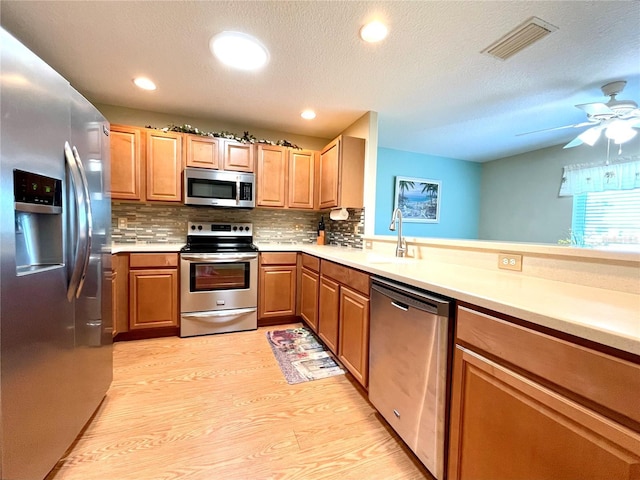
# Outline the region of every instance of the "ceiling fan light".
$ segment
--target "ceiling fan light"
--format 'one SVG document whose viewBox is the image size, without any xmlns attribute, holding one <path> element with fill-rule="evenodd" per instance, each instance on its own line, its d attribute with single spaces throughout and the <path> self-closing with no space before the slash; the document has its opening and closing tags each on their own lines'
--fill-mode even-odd
<svg viewBox="0 0 640 480">
<path fill-rule="evenodd" d="M 621 144 L 625 143 L 635 137 L 637 133 L 627 122 L 618 120 L 611 123 L 606 129 L 605 133 L 606 137 L 612 140 L 617 144 Z"/>
</svg>

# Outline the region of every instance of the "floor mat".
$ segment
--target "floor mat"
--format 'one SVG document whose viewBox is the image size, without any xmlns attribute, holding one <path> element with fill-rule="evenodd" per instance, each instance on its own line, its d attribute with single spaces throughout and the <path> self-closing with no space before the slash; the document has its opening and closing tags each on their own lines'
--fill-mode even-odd
<svg viewBox="0 0 640 480">
<path fill-rule="evenodd" d="M 344 374 L 345 372 L 311 330 L 303 327 L 292 329 L 268 331 L 266 336 L 276 359 L 285 378 L 289 384 L 294 384 Z"/>
</svg>

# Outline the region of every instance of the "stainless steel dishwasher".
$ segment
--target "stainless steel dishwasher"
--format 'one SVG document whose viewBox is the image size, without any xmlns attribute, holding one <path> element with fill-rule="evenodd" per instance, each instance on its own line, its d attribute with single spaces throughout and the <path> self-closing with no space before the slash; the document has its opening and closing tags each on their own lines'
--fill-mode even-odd
<svg viewBox="0 0 640 480">
<path fill-rule="evenodd" d="M 435 477 L 442 480 L 444 471 L 445 425 L 449 328 L 451 305 L 449 301 L 419 290 L 374 277 L 371 284 L 369 400 Z"/>
</svg>

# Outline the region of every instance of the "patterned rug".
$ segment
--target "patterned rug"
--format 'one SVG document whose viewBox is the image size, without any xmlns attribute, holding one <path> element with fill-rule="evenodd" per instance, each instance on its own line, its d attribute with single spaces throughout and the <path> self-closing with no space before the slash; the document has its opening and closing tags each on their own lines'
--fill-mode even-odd
<svg viewBox="0 0 640 480">
<path fill-rule="evenodd" d="M 307 381 L 315 380 L 345 373 L 318 338 L 308 328 L 302 328 L 268 331 L 266 335 L 275 357 L 285 378 L 289 384 L 295 384 Z"/>
</svg>

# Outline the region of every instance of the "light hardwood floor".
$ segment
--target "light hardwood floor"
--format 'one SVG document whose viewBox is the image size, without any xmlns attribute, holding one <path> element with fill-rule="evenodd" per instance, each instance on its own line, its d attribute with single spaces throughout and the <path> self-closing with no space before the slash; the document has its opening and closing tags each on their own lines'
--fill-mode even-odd
<svg viewBox="0 0 640 480">
<path fill-rule="evenodd" d="M 281 373 L 265 337 L 265 331 L 289 326 L 261 328 L 256 331 L 180 339 L 175 337 L 116 343 L 114 347 L 114 381 L 99 411 L 72 448 L 51 473 L 46 480 L 84 480 L 259 479 L 430 479 L 428 472 L 422 467 L 354 385 L 354 380 L 341 376 L 289 386 Z"/>
</svg>

